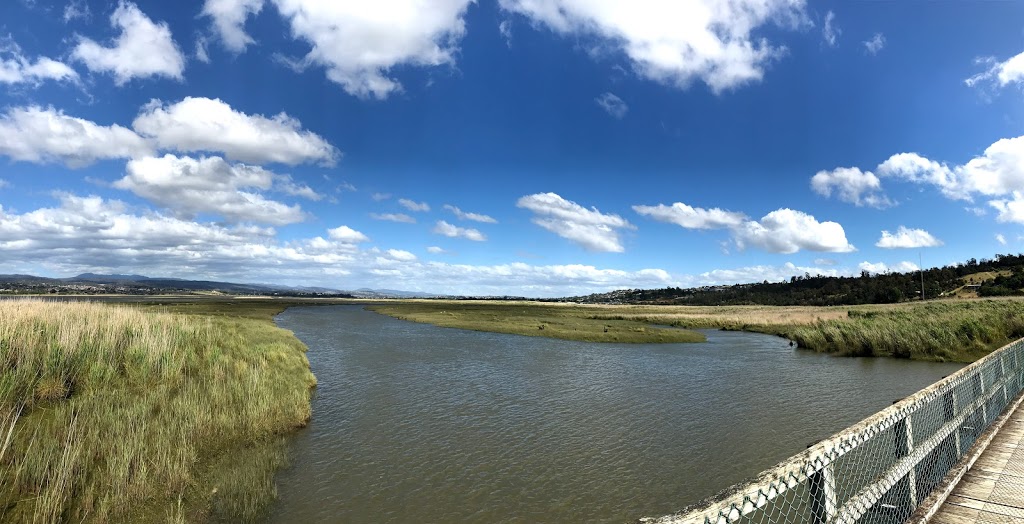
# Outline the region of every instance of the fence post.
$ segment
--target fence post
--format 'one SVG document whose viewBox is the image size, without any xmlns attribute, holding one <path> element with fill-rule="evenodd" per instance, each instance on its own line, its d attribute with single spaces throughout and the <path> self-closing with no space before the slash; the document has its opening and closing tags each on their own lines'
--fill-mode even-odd
<svg viewBox="0 0 1024 524">
<path fill-rule="evenodd" d="M 909 455 L 912 451 L 914 446 L 913 437 L 913 427 L 911 414 L 907 414 L 907 416 L 897 422 L 893 427 L 895 439 L 895 458 L 898 460 Z M 916 467 L 912 465 L 905 478 L 908 484 L 908 489 L 910 508 L 917 508 L 918 502 L 916 488 Z"/>
<path fill-rule="evenodd" d="M 808 476 L 808 483 L 811 515 L 813 524 L 829 524 L 835 520 L 837 513 L 837 500 L 835 488 L 836 486 L 833 465 L 828 463 L 820 470 Z"/>
<path fill-rule="evenodd" d="M 943 415 L 945 423 L 951 422 L 956 416 L 956 410 L 957 398 L 955 388 L 957 386 L 952 386 L 948 392 L 943 395 Z M 957 427 L 952 434 L 955 441 L 956 457 L 959 458 L 963 452 L 961 446 L 961 428 Z"/>
</svg>

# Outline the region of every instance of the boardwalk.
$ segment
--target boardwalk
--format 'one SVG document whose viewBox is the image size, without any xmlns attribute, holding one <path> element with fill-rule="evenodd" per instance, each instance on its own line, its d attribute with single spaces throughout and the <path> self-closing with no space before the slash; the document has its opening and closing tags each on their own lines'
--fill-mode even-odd
<svg viewBox="0 0 1024 524">
<path fill-rule="evenodd" d="M 1024 523 L 1024 404 L 1015 411 L 999 431 L 971 469 L 966 473 L 944 504 L 930 522 L 934 524 L 949 524 L 982 523 L 987 524 Z"/>
</svg>

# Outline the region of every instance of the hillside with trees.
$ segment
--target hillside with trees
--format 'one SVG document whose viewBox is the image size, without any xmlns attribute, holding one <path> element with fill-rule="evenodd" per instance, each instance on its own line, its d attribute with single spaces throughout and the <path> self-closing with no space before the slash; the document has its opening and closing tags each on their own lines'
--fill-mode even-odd
<svg viewBox="0 0 1024 524">
<path fill-rule="evenodd" d="M 644 290 L 622 290 L 567 299 L 579 303 L 664 304 L 681 305 L 798 305 L 819 306 L 894 303 L 919 299 L 922 287 L 922 272 L 870 274 L 864 270 L 859 276 L 841 277 L 802 275 L 783 282 L 768 282 L 682 289 L 674 287 Z M 1024 295 L 1024 254 L 1011 255 L 997 254 L 991 259 L 971 259 L 963 263 L 923 270 L 925 299 L 956 296 L 1001 296 Z"/>
</svg>

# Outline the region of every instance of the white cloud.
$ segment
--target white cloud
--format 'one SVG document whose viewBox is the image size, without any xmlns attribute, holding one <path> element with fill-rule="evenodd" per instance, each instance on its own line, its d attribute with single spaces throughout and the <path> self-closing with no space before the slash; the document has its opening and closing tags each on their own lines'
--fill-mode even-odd
<svg viewBox="0 0 1024 524">
<path fill-rule="evenodd" d="M 406 262 L 414 261 L 418 258 L 412 253 L 404 250 L 392 249 L 388 249 L 386 252 L 389 257 L 395 260 Z"/>
<path fill-rule="evenodd" d="M 459 207 L 446 204 L 443 207 L 454 214 L 458 218 L 462 220 L 467 220 L 485 223 L 498 223 L 495 219 L 487 215 L 468 212 L 464 212 Z"/>
<path fill-rule="evenodd" d="M 878 208 L 890 207 L 893 203 L 882 193 L 880 181 L 876 175 L 869 171 L 862 172 L 859 168 L 837 168 L 831 171 L 823 170 L 815 174 L 811 180 L 811 187 L 817 193 L 826 197 L 831 197 L 834 193 L 839 200 L 859 206 L 866 206 Z"/>
<path fill-rule="evenodd" d="M 785 208 L 768 213 L 759 221 L 748 221 L 734 230 L 734 237 L 737 244 L 741 249 L 751 245 L 769 252 L 788 254 L 803 250 L 826 252 L 852 252 L 856 248 L 847 241 L 843 227 L 835 222 L 819 222 L 812 216 L 802 212 Z"/>
<path fill-rule="evenodd" d="M 695 281 L 693 285 L 729 285 L 767 281 L 772 282 L 788 281 L 791 277 L 809 274 L 813 276 L 845 276 L 845 272 L 835 269 L 824 269 L 817 267 L 811 267 L 797 266 L 789 261 L 780 266 L 762 265 L 744 267 L 733 269 L 717 269 L 707 272 L 701 273 Z"/>
<path fill-rule="evenodd" d="M 322 200 L 324 196 L 318 193 L 313 189 L 307 185 L 295 182 L 289 175 L 275 175 L 273 190 L 289 195 L 301 197 L 309 200 L 316 201 Z"/>
<path fill-rule="evenodd" d="M 979 58 L 976 62 L 989 68 L 985 71 L 975 75 L 965 80 L 966 85 L 973 87 L 983 83 L 991 83 L 998 87 L 1004 87 L 1009 84 L 1014 83 L 1019 84 L 1024 82 L 1024 51 L 1004 61 L 998 61 L 993 57 Z"/>
<path fill-rule="evenodd" d="M 753 36 L 764 26 L 775 25 L 791 28 L 807 24 L 803 0 L 738 0 L 727 2 L 715 0 L 695 0 L 684 2 L 660 0 L 636 0 L 632 2 L 559 0 L 498 0 L 503 9 L 524 15 L 532 21 L 567 37 L 596 37 L 603 47 L 624 53 L 640 76 L 665 84 L 685 88 L 695 80 L 701 80 L 716 92 L 760 80 L 768 63 L 786 53 L 784 47 L 772 45 L 767 39 Z"/>
<path fill-rule="evenodd" d="M 260 115 L 251 115 L 236 111 L 222 100 L 199 97 L 187 97 L 181 101 L 168 105 L 157 99 L 146 105 L 132 125 L 137 131 L 152 138 L 162 148 L 184 152 L 221 151 L 230 159 L 253 163 L 277 162 L 292 165 L 313 161 L 332 166 L 338 158 L 339 152 L 319 135 L 303 129 L 300 122 L 283 112 L 270 118 Z"/>
<path fill-rule="evenodd" d="M 206 38 L 202 36 L 197 37 L 195 44 L 195 55 L 196 59 L 208 65 L 211 61 L 208 51 L 207 47 L 208 47 Z"/>
<path fill-rule="evenodd" d="M 191 222 L 154 213 L 133 214 L 123 202 L 63 194 L 58 206 L 17 214 L 0 207 L 0 272 L 69 275 L 90 271 L 110 273 L 125 272 L 180 278 L 330 287 L 336 288 L 381 287 L 447 293 L 540 296 L 570 296 L 614 289 L 663 287 L 682 283 L 663 270 L 654 268 L 628 271 L 577 264 L 538 266 L 518 263 L 484 266 L 421 262 L 402 249 L 359 249 L 360 234 L 342 229 L 340 234 L 281 242 L 273 229 L 248 226 L 227 227 L 211 223 Z"/>
<path fill-rule="evenodd" d="M 331 239 L 350 244 L 353 244 L 370 241 L 366 235 L 347 226 L 343 225 L 338 227 L 328 230 L 328 235 Z"/>
<path fill-rule="evenodd" d="M 248 45 L 256 42 L 244 31 L 244 25 L 247 18 L 260 12 L 263 6 L 264 0 L 206 0 L 202 10 L 202 15 L 212 18 L 213 26 L 226 48 L 236 53 L 243 52 Z"/>
<path fill-rule="evenodd" d="M 398 203 L 403 207 L 413 212 L 425 212 L 430 211 L 430 206 L 425 202 L 418 203 L 412 200 L 403 198 L 398 200 Z"/>
<path fill-rule="evenodd" d="M 440 247 L 436 246 L 430 246 L 426 248 L 426 251 L 431 254 L 442 254 L 447 253 L 445 252 L 447 251 Z"/>
<path fill-rule="evenodd" d="M 969 189 L 964 187 L 964 183 L 957 174 L 947 166 L 923 157 L 915 153 L 899 153 L 891 157 L 877 167 L 877 172 L 884 177 L 893 177 L 920 184 L 928 183 L 937 186 L 947 197 L 955 199 L 969 199 Z"/>
<path fill-rule="evenodd" d="M 454 64 L 459 41 L 466 32 L 464 16 L 471 0 L 391 0 L 371 2 L 325 2 L 318 0 L 274 0 L 281 15 L 290 22 L 292 37 L 308 42 L 312 48 L 301 62 L 303 66 L 318 65 L 326 68 L 328 78 L 342 86 L 345 91 L 356 96 L 382 99 L 401 89 L 401 85 L 388 75 L 391 69 L 401 65 L 432 66 Z"/>
<path fill-rule="evenodd" d="M 381 201 L 390 199 L 393 196 L 389 193 L 384 193 L 376 192 L 371 195 L 371 198 L 375 201 Z"/>
<path fill-rule="evenodd" d="M 946 197 L 954 199 L 971 200 L 972 194 L 976 193 L 987 196 L 1005 196 L 1024 191 L 1024 136 L 1000 139 L 986 148 L 982 155 L 974 157 L 964 164 L 951 167 L 923 157 L 915 153 L 903 153 L 892 156 L 877 168 L 880 175 L 897 177 L 914 183 L 935 185 Z M 1007 200 L 997 200 L 990 203 L 997 208 L 1006 206 Z"/>
<path fill-rule="evenodd" d="M 596 98 L 595 97 L 595 102 L 607 113 L 617 119 L 622 119 L 628 112 L 629 107 L 621 98 L 609 92 L 606 92 Z"/>
<path fill-rule="evenodd" d="M 649 206 L 639 205 L 633 206 L 634 211 L 641 215 L 649 217 L 659 221 L 672 223 L 688 229 L 712 229 L 733 228 L 742 225 L 747 219 L 745 214 L 723 210 L 719 208 L 706 209 L 692 207 L 683 203 L 677 202 L 669 206 L 662 204 L 655 206 Z"/>
<path fill-rule="evenodd" d="M 83 0 L 71 0 L 65 7 L 63 14 L 63 20 L 65 23 L 69 23 L 74 20 L 81 19 L 88 21 L 91 17 L 91 11 L 87 3 Z"/>
<path fill-rule="evenodd" d="M 70 167 L 82 167 L 103 159 L 124 158 L 148 154 L 152 151 L 148 143 L 134 132 L 118 125 L 102 126 L 86 120 L 69 116 L 51 107 L 28 106 L 10 109 L 0 117 L 0 153 L 17 161 L 40 163 L 63 163 Z"/>
<path fill-rule="evenodd" d="M 923 229 L 909 229 L 904 226 L 900 226 L 895 234 L 883 230 L 880 238 L 875 247 L 890 249 L 895 248 L 912 248 L 935 247 L 943 245 L 943 242 L 939 240 Z"/>
<path fill-rule="evenodd" d="M 858 269 L 872 274 L 903 273 L 913 272 L 919 270 L 918 265 L 908 261 L 903 261 L 891 266 L 888 265 L 883 262 L 873 263 L 865 261 L 858 264 Z"/>
<path fill-rule="evenodd" d="M 432 231 L 433 233 L 454 238 L 464 238 L 473 241 L 486 241 L 486 236 L 476 229 L 468 228 L 462 228 L 451 224 L 442 220 L 437 222 Z"/>
<path fill-rule="evenodd" d="M 170 29 L 166 22 L 155 23 L 150 19 L 133 3 L 122 0 L 110 18 L 111 25 L 121 31 L 111 47 L 105 47 L 87 37 L 79 37 L 79 43 L 72 52 L 72 56 L 86 65 L 91 71 L 113 73 L 116 85 L 122 85 L 134 78 L 161 76 L 181 80 L 185 65 L 185 59 L 177 45 L 173 40 Z"/>
<path fill-rule="evenodd" d="M 374 213 L 370 213 L 370 217 L 375 220 L 396 222 L 401 223 L 416 223 L 416 219 L 408 215 L 400 213 L 397 214 L 393 213 L 386 213 L 382 214 Z"/>
<path fill-rule="evenodd" d="M 1008 222 L 1024 224 L 1024 194 L 1018 191 L 1013 191 L 1010 199 L 998 199 L 989 201 L 989 205 L 998 211 L 996 220 L 1004 223 Z"/>
<path fill-rule="evenodd" d="M 875 33 L 871 39 L 863 42 L 867 52 L 872 55 L 875 55 L 883 49 L 886 43 L 886 40 L 883 34 L 879 33 Z"/>
<path fill-rule="evenodd" d="M 512 22 L 509 20 L 504 20 L 499 23 L 498 29 L 500 33 L 505 40 L 507 47 L 511 48 L 513 35 L 512 30 Z"/>
<path fill-rule="evenodd" d="M 826 15 L 822 35 L 827 45 L 834 48 L 838 42 L 838 38 L 842 33 L 841 29 L 835 23 L 835 14 L 833 11 L 829 10 Z"/>
<path fill-rule="evenodd" d="M 0 188 L 4 188 L 9 186 L 10 185 L 9 182 L 3 179 L 0 179 Z"/>
<path fill-rule="evenodd" d="M 256 190 L 270 190 L 278 176 L 260 167 L 229 163 L 218 157 L 202 158 L 178 157 L 169 154 L 162 157 L 145 157 L 129 161 L 126 168 L 127 175 L 113 184 L 115 188 L 127 190 L 173 212 L 180 218 L 190 219 L 201 213 L 216 214 L 231 222 L 251 222 L 282 225 L 304 221 L 306 216 L 298 205 L 290 206 L 264 197 Z"/>
<path fill-rule="evenodd" d="M 521 197 L 517 202 L 517 207 L 528 209 L 537 215 L 533 219 L 534 223 L 591 251 L 604 252 L 624 252 L 619 236 L 621 229 L 636 229 L 633 225 L 618 215 L 601 213 L 597 208 L 587 209 L 554 193 L 539 193 Z"/>
<path fill-rule="evenodd" d="M 23 55 L 21 48 L 14 42 L 9 39 L 0 39 L 0 84 L 25 84 L 40 85 L 44 80 L 65 81 L 75 83 L 79 82 L 79 75 L 72 68 L 65 64 L 47 57 L 38 57 L 33 61 Z"/>
<path fill-rule="evenodd" d="M 1004 235 L 1000 234 L 995 234 L 995 238 L 998 243 L 1003 246 L 1007 245 L 1007 241 Z"/>
<path fill-rule="evenodd" d="M 833 266 L 838 265 L 838 261 L 834 259 L 824 258 L 818 258 L 814 260 L 814 264 L 821 266 Z"/>
</svg>

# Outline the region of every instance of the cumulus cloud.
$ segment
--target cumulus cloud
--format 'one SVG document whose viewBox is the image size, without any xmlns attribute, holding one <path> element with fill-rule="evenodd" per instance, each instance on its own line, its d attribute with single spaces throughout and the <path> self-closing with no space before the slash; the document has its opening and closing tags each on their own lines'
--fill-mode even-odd
<svg viewBox="0 0 1024 524">
<path fill-rule="evenodd" d="M 619 97 L 609 92 L 607 92 L 595 98 L 595 101 L 605 112 L 617 119 L 622 119 L 628 112 L 628 105 Z"/>
<path fill-rule="evenodd" d="M 918 265 L 908 261 L 899 262 L 891 266 L 882 262 L 872 263 L 865 261 L 858 265 L 858 269 L 872 274 L 903 273 L 913 272 L 919 270 Z"/>
<path fill-rule="evenodd" d="M 408 215 L 401 213 L 385 213 L 381 214 L 377 213 L 370 213 L 370 217 L 375 220 L 396 222 L 401 223 L 416 223 L 416 219 Z"/>
<path fill-rule="evenodd" d="M 575 243 L 590 251 L 603 252 L 624 252 L 619 236 L 622 229 L 636 229 L 633 225 L 618 215 L 601 213 L 597 208 L 587 209 L 554 193 L 539 193 L 521 197 L 517 203 L 518 207 L 530 210 L 536 215 L 532 221 L 543 228 Z"/>
<path fill-rule="evenodd" d="M 879 33 L 875 33 L 871 39 L 863 42 L 866 50 L 870 55 L 875 55 L 883 49 L 886 43 L 886 40 L 883 34 Z"/>
<path fill-rule="evenodd" d="M 437 222 L 432 231 L 433 233 L 454 238 L 463 238 L 474 241 L 486 241 L 486 236 L 476 229 L 468 228 L 462 228 L 451 224 L 442 220 Z"/>
<path fill-rule="evenodd" d="M 734 230 L 734 238 L 740 249 L 752 246 L 774 253 L 790 254 L 802 250 L 825 252 L 850 252 L 855 250 L 854 246 L 847 241 L 843 227 L 838 223 L 829 221 L 819 222 L 812 216 L 800 211 L 784 208 L 767 214 L 758 221 L 748 221 Z"/>
<path fill-rule="evenodd" d="M 260 167 L 229 163 L 219 157 L 201 158 L 179 157 L 169 154 L 162 157 L 145 157 L 129 161 L 126 168 L 127 175 L 113 184 L 115 188 L 127 190 L 173 212 L 177 217 L 190 219 L 202 213 L 216 214 L 231 222 L 251 222 L 282 225 L 304 221 L 305 214 L 298 205 L 291 206 L 266 198 L 256 190 L 270 190 L 278 176 Z"/>
<path fill-rule="evenodd" d="M 413 212 L 425 212 L 430 211 L 430 206 L 425 202 L 421 202 L 419 203 L 409 199 L 402 198 L 397 201 L 403 207 Z"/>
<path fill-rule="evenodd" d="M 498 0 L 504 10 L 523 15 L 535 23 L 567 37 L 594 37 L 603 47 L 624 53 L 639 76 L 665 84 L 685 88 L 696 80 L 702 81 L 717 93 L 761 79 L 768 64 L 786 52 L 784 47 L 772 45 L 766 38 L 755 37 L 754 33 L 769 25 L 793 28 L 807 24 L 803 0 L 739 0 L 728 2 L 713 0 L 696 0 L 685 2 L 665 0 L 639 0 L 631 2 L 583 2 L 572 0 Z"/>
<path fill-rule="evenodd" d="M 30 84 L 36 86 L 47 80 L 64 81 L 75 83 L 79 81 L 79 75 L 72 68 L 65 64 L 47 57 L 36 57 L 33 61 L 23 55 L 22 50 L 16 43 L 9 39 L 0 39 L 0 84 Z"/>
<path fill-rule="evenodd" d="M 999 61 L 993 57 L 979 58 L 975 62 L 988 68 L 983 72 L 975 75 L 965 80 L 966 85 L 973 87 L 986 84 L 990 84 L 996 87 L 1004 87 L 1012 83 L 1017 84 L 1024 82 L 1024 51 L 1004 61 Z"/>
<path fill-rule="evenodd" d="M 824 25 L 822 32 L 822 35 L 825 42 L 829 47 L 835 47 L 838 42 L 838 37 L 843 33 L 835 22 L 835 14 L 833 11 L 829 10 L 826 15 Z"/>
<path fill-rule="evenodd" d="M 989 202 L 989 205 L 995 209 L 998 213 L 996 219 L 1000 222 L 1008 222 L 1024 224 L 1024 194 L 1018 191 L 1013 191 L 1010 199 L 996 199 Z"/>
<path fill-rule="evenodd" d="M 408 251 L 395 249 L 388 249 L 386 252 L 387 256 L 394 260 L 405 262 L 409 262 L 417 260 L 418 257 L 412 253 Z"/>
<path fill-rule="evenodd" d="M 245 32 L 244 25 L 247 18 L 260 12 L 263 6 L 264 0 L 205 0 L 201 15 L 210 17 L 214 28 L 226 48 L 236 53 L 243 52 L 248 45 L 255 43 L 253 39 Z"/>
<path fill-rule="evenodd" d="M 223 152 L 229 159 L 253 163 L 277 162 L 292 165 L 307 162 L 318 162 L 325 165 L 333 165 L 338 158 L 339 152 L 319 135 L 303 129 L 300 122 L 284 113 L 269 118 L 262 115 L 250 115 L 237 111 L 221 100 L 198 97 L 188 97 L 171 105 L 155 100 L 146 105 L 132 124 L 138 132 L 150 137 L 162 148 L 185 152 L 201 152 L 206 151 Z"/>
<path fill-rule="evenodd" d="M 1000 234 L 995 234 L 995 238 L 998 243 L 1003 246 L 1007 245 L 1007 241 L 1004 235 Z M 1 185 L 0 185 L 1 188 L 3 186 Z"/>
<path fill-rule="evenodd" d="M 787 281 L 794 276 L 802 276 L 806 274 L 814 276 L 846 276 L 844 272 L 834 268 L 824 269 L 817 267 L 810 267 L 798 266 L 790 262 L 787 262 L 781 266 L 765 265 L 750 266 L 733 269 L 717 269 L 699 274 L 695 281 L 696 285 L 728 285 L 766 281 L 773 282 Z"/>
<path fill-rule="evenodd" d="M 446 250 L 438 246 L 430 246 L 426 248 L 426 251 L 431 254 L 442 254 L 446 253 Z"/>
<path fill-rule="evenodd" d="M 498 223 L 495 219 L 487 215 L 468 212 L 464 212 L 459 207 L 446 204 L 443 207 L 454 214 L 458 218 L 462 220 L 467 220 L 485 223 Z"/>
<path fill-rule="evenodd" d="M 878 208 L 890 207 L 893 203 L 882 193 L 880 179 L 873 173 L 869 171 L 862 171 L 858 168 L 839 168 L 829 171 L 824 170 L 817 173 L 811 178 L 811 187 L 817 193 L 828 198 L 834 194 L 839 200 L 859 206 L 866 206 Z"/>
<path fill-rule="evenodd" d="M 942 242 L 923 229 L 909 229 L 904 226 L 900 226 L 895 234 L 883 230 L 880 238 L 875 247 L 890 249 L 895 248 L 912 248 L 935 247 L 943 245 Z"/>
<path fill-rule="evenodd" d="M 390 199 L 393 196 L 389 193 L 384 193 L 376 192 L 371 195 L 371 198 L 375 201 L 381 201 Z"/>
<path fill-rule="evenodd" d="M 1024 193 L 1024 136 L 1001 139 L 987 147 L 982 155 L 976 156 L 964 164 L 951 166 L 931 160 L 914 153 L 900 153 L 891 157 L 878 167 L 878 173 L 883 176 L 891 176 L 915 183 L 935 186 L 950 199 L 972 200 L 973 195 L 978 194 L 988 197 L 1012 197 L 990 200 L 989 204 L 999 210 L 1004 221 L 1018 221 L 1012 209 L 1018 200 L 1017 193 Z"/>
<path fill-rule="evenodd" d="M 969 189 L 965 187 L 960 177 L 946 165 L 930 160 L 915 153 L 900 153 L 894 155 L 878 166 L 877 172 L 884 177 L 891 177 L 921 184 L 932 184 L 939 188 L 947 197 L 955 199 L 969 199 Z"/>
<path fill-rule="evenodd" d="M 181 80 L 185 65 L 185 58 L 174 41 L 169 27 L 166 22 L 154 23 L 133 3 L 122 0 L 110 18 L 111 25 L 121 31 L 111 47 L 106 47 L 86 37 L 79 37 L 79 42 L 72 52 L 72 56 L 86 65 L 90 71 L 114 74 L 116 85 L 122 85 L 134 78 L 142 78 L 160 76 Z"/>
<path fill-rule="evenodd" d="M 328 230 L 328 234 L 329 238 L 346 243 L 353 244 L 370 241 L 366 235 L 347 226 L 343 225 L 338 227 Z"/>
<path fill-rule="evenodd" d="M 51 107 L 29 106 L 9 109 L 0 118 L 0 153 L 15 160 L 38 163 L 62 163 L 73 168 L 82 167 L 103 159 L 124 158 L 148 154 L 152 151 L 147 141 L 131 130 L 118 125 L 104 126 L 82 119 L 69 116 Z"/>
<path fill-rule="evenodd" d="M 389 75 L 391 69 L 401 65 L 436 66 L 454 64 L 459 42 L 466 32 L 464 16 L 471 0 L 393 0 L 374 2 L 325 2 L 318 0 L 274 0 L 279 12 L 290 24 L 293 37 L 307 42 L 312 48 L 301 61 L 300 66 L 316 65 L 324 67 L 330 80 L 341 85 L 345 91 L 356 96 L 383 99 L 402 88 L 401 84 Z"/>
<path fill-rule="evenodd" d="M 683 203 L 677 202 L 669 206 L 662 204 L 655 206 L 638 205 L 633 207 L 634 211 L 641 215 L 649 217 L 659 221 L 672 223 L 688 229 L 717 229 L 738 227 L 746 221 L 747 217 L 741 213 L 726 211 L 719 208 L 706 209 L 697 207 L 692 207 Z"/>
</svg>

